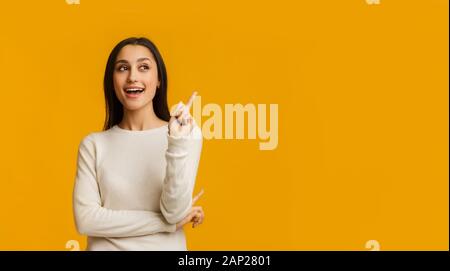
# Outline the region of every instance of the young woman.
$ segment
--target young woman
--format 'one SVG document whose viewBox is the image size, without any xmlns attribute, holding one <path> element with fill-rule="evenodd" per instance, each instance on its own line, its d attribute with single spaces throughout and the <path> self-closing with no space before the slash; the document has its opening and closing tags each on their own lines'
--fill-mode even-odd
<svg viewBox="0 0 450 271">
<path fill-rule="evenodd" d="M 89 134 L 80 143 L 78 152 L 77 171 L 73 195 L 74 216 L 78 233 L 89 236 L 87 250 L 186 250 L 186 241 L 182 226 L 192 221 L 194 227 L 202 223 L 205 215 L 201 207 L 192 205 L 198 197 L 192 198 L 202 146 L 201 130 L 196 124 L 189 111 L 196 94 L 195 92 L 186 104 L 180 103 L 170 115 L 167 103 L 167 77 L 164 62 L 156 46 L 147 38 L 128 38 L 117 44 L 110 54 L 106 67 L 104 79 L 104 88 L 106 107 L 106 116 L 104 131 Z"/>
</svg>

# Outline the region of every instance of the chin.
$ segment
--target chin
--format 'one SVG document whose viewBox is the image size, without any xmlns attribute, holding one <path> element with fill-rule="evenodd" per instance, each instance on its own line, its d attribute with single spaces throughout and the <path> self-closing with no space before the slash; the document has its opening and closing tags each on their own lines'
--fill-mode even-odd
<svg viewBox="0 0 450 271">
<path fill-rule="evenodd" d="M 125 109 L 129 111 L 134 111 L 139 110 L 147 106 L 149 106 L 147 105 L 153 101 L 145 102 L 146 103 L 140 102 L 128 102 L 126 101 L 123 105 L 124 109 Z"/>
</svg>

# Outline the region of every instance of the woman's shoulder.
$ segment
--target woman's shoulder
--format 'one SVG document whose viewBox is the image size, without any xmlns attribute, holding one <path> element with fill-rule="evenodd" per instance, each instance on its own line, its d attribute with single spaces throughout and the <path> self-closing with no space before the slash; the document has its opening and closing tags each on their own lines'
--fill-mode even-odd
<svg viewBox="0 0 450 271">
<path fill-rule="evenodd" d="M 111 132 L 111 127 L 110 129 L 102 131 L 95 131 L 87 133 L 86 135 L 81 138 L 80 145 L 93 144 L 106 138 Z"/>
</svg>

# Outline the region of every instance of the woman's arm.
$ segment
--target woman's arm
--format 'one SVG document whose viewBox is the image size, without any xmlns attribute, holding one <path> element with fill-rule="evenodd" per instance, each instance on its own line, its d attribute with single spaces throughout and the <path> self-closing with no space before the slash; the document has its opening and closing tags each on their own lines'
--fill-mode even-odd
<svg viewBox="0 0 450 271">
<path fill-rule="evenodd" d="M 189 136 L 179 137 L 168 135 L 168 148 L 166 152 L 166 173 L 163 186 L 160 203 L 160 208 L 163 215 L 169 223 L 174 224 L 180 221 L 187 216 L 192 206 L 192 197 L 199 164 L 202 147 L 202 138 L 200 128 L 195 124 Z"/>
<path fill-rule="evenodd" d="M 168 224 L 161 213 L 156 212 L 133 210 L 113 210 L 102 207 L 99 188 L 96 179 L 96 174 L 95 163 L 96 159 L 95 146 L 91 136 L 87 136 L 81 143 L 78 150 L 77 171 L 73 196 L 73 200 L 74 216 L 77 229 L 80 234 L 91 236 L 104 237 L 127 237 L 147 235 L 162 232 L 176 232 L 176 227 L 175 223 Z"/>
<path fill-rule="evenodd" d="M 192 104 L 196 96 L 195 91 L 185 106 L 181 101 L 172 114 L 169 123 L 168 146 L 166 153 L 166 173 L 163 185 L 160 203 L 161 212 L 168 222 L 174 224 L 180 221 L 188 215 L 192 205 L 192 196 L 201 154 L 203 137 L 200 129 L 196 124 L 194 119 L 190 116 L 189 111 Z"/>
</svg>

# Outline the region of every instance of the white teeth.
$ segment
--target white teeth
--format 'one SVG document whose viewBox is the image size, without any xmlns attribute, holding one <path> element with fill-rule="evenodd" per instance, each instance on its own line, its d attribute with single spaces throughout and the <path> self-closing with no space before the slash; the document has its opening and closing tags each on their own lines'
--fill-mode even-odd
<svg viewBox="0 0 450 271">
<path fill-rule="evenodd" d="M 126 87 L 125 92 L 131 94 L 131 93 L 135 94 L 138 93 L 142 93 L 144 90 L 144 88 L 127 88 Z"/>
</svg>

